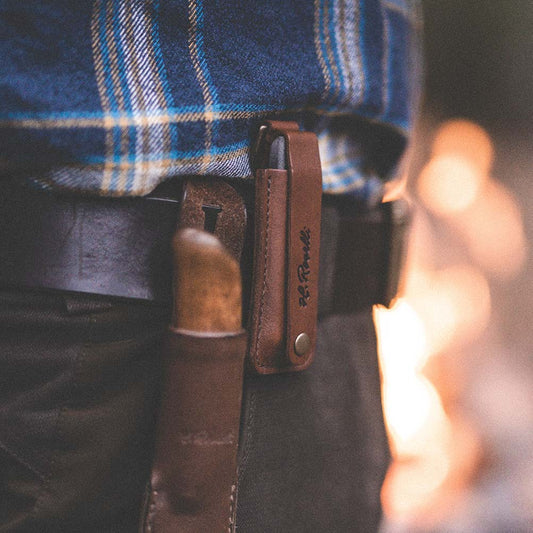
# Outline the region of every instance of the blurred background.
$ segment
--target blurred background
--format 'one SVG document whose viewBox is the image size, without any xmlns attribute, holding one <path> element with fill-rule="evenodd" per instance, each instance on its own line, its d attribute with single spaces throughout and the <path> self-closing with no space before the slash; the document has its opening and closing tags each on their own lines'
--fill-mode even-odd
<svg viewBox="0 0 533 533">
<path fill-rule="evenodd" d="M 379 332 L 385 414 L 394 457 L 382 494 L 385 513 L 382 533 L 419 532 L 473 532 L 516 533 L 533 531 L 533 326 L 533 264 L 530 246 L 533 235 L 533 212 L 527 207 L 533 196 L 533 1 L 529 0 L 423 0 L 426 66 L 425 95 L 408 171 L 408 193 L 416 205 L 405 295 L 392 310 L 376 309 L 375 317 Z"/>
</svg>

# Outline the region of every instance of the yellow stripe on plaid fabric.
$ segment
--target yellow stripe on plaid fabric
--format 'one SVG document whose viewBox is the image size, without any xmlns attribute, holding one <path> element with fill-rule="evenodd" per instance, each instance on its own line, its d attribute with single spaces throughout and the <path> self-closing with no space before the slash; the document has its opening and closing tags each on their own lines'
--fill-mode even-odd
<svg viewBox="0 0 533 533">
<path fill-rule="evenodd" d="M 134 113 L 158 112 L 164 115 L 169 106 L 165 93 L 155 55 L 153 38 L 155 22 L 148 12 L 156 13 L 153 0 L 141 3 L 122 2 L 119 11 L 119 23 L 121 31 L 124 61 L 130 92 L 136 95 L 132 100 L 132 109 Z M 139 134 L 135 147 L 135 157 L 142 158 L 145 154 L 154 153 L 170 153 L 172 146 L 169 120 L 155 123 L 151 121 L 143 121 L 135 125 Z M 128 188 L 142 188 L 148 177 L 145 173 L 136 169 L 133 175 L 133 182 L 127 185 Z M 167 170 L 164 160 L 161 160 L 160 167 L 161 175 L 167 175 Z M 118 184 L 119 189 L 126 187 L 126 183 L 122 180 Z"/>
<path fill-rule="evenodd" d="M 326 48 L 328 61 L 333 74 L 333 94 L 331 98 L 331 102 L 337 102 L 342 88 L 341 80 L 337 63 L 335 59 L 333 48 L 336 44 L 332 42 L 333 38 L 330 32 L 330 17 L 335 16 L 332 12 L 329 0 L 324 0 L 322 23 L 324 36 L 324 40 Z"/>
<path fill-rule="evenodd" d="M 103 14 L 103 0 L 95 0 L 92 13 L 91 28 L 93 58 L 97 83 L 102 109 L 109 114 L 115 110 L 110 101 L 115 98 L 114 92 L 108 90 L 106 80 L 104 61 L 104 45 L 101 34 L 101 21 Z M 114 152 L 113 129 L 115 125 L 112 121 L 107 121 L 103 126 L 106 130 L 105 137 L 105 146 L 104 151 L 106 161 L 112 160 Z M 111 181 L 112 174 L 109 168 L 105 166 L 103 171 L 102 184 L 103 189 L 107 190 Z M 18 123 L 16 127 L 21 127 Z"/>
<path fill-rule="evenodd" d="M 189 0 L 188 4 L 189 24 L 188 42 L 190 58 L 193 64 L 197 80 L 200 86 L 202 92 L 205 108 L 203 115 L 205 122 L 205 134 L 204 138 L 205 154 L 201 166 L 199 170 L 199 174 L 205 174 L 211 160 L 211 154 L 210 154 L 213 138 L 213 123 L 214 119 L 213 110 L 214 98 L 211 89 L 207 80 L 207 74 L 205 60 L 201 57 L 202 51 L 200 47 L 200 30 L 199 25 L 202 7 L 201 0 Z"/>
<path fill-rule="evenodd" d="M 19 119 L 15 118 L 0 120 L 0 128 L 8 128 L 13 127 L 31 129 L 57 129 L 108 128 L 115 124 L 122 127 L 138 126 L 160 124 L 171 124 L 212 121 L 227 121 L 257 119 L 267 116 L 292 115 L 299 113 L 307 113 L 321 116 L 334 117 L 348 117 L 353 114 L 344 110 L 328 109 L 319 109 L 311 107 L 300 107 L 296 108 L 276 109 L 252 111 L 214 111 L 208 114 L 204 111 L 168 113 L 162 114 L 149 114 L 145 113 L 136 115 L 125 114 L 121 118 L 118 113 L 108 114 L 101 117 L 59 118 L 23 118 Z M 388 127 L 401 133 L 405 133 L 406 129 L 391 124 Z M 368 119 L 371 123 L 373 119 Z"/>
<path fill-rule="evenodd" d="M 164 164 L 171 172 L 184 170 L 186 174 L 193 174 L 195 169 L 203 162 L 204 154 L 197 156 L 171 158 L 155 161 L 123 161 L 107 163 L 67 164 L 63 165 L 63 172 L 70 177 L 77 171 L 84 175 L 92 172 L 100 174 L 105 165 L 111 165 L 111 170 L 129 172 L 133 169 L 138 168 L 148 175 L 158 176 L 159 163 Z M 153 189 L 148 182 L 138 188 L 129 190 L 116 190 L 104 191 L 100 189 L 91 191 L 99 195 L 117 197 L 126 196 L 141 196 L 149 193 Z M 248 160 L 248 148 L 244 147 L 218 154 L 212 154 L 211 158 L 214 163 L 223 163 L 230 160 L 235 161 L 241 159 L 244 165 Z M 33 180 L 44 188 L 52 187 L 56 190 L 63 188 L 56 181 L 57 176 L 54 172 L 54 178 L 49 178 L 46 172 Z M 83 187 L 77 188 L 70 185 L 64 188 L 71 192 L 87 193 L 87 189 Z M 247 179 L 253 177 L 243 175 L 241 179 Z"/>
<path fill-rule="evenodd" d="M 169 153 L 172 149 L 170 127 L 171 121 L 165 118 L 169 105 L 161 79 L 161 73 L 155 57 L 153 37 L 155 12 L 153 0 L 132 3 L 125 0 L 95 0 L 91 25 L 94 62 L 99 93 L 104 114 L 102 119 L 68 119 L 60 124 L 57 120 L 47 121 L 37 125 L 33 120 L 17 122 L 17 127 L 26 126 L 40 128 L 53 127 L 102 127 L 106 130 L 105 141 L 105 157 L 108 162 L 113 161 L 117 156 L 141 158 L 150 153 Z M 104 167 L 101 187 L 104 192 L 142 188 L 146 176 L 141 167 L 126 171 L 117 168 L 110 163 Z M 160 160 L 160 174 L 166 174 L 165 159 Z M 152 120 L 153 115 L 159 115 L 163 120 Z M 134 120 L 123 120 L 127 115 Z"/>
<path fill-rule="evenodd" d="M 111 86 L 114 91 L 118 104 L 118 111 L 124 111 L 129 110 L 125 103 L 125 96 L 126 88 L 122 86 L 122 82 L 120 78 L 118 57 L 121 52 L 115 39 L 114 34 L 114 12 L 115 2 L 112 0 L 105 0 L 105 22 L 104 37 L 109 53 L 111 80 Z M 109 131 L 107 141 L 112 147 L 112 153 L 116 152 L 117 148 L 120 154 L 128 153 L 130 140 L 129 129 L 115 124 L 113 129 Z M 115 176 L 108 166 L 104 171 L 102 186 L 104 191 L 109 190 Z M 118 147 L 115 139 L 117 131 L 117 127 L 120 140 Z M 121 178 L 119 174 L 118 178 L 120 184 Z"/>
</svg>

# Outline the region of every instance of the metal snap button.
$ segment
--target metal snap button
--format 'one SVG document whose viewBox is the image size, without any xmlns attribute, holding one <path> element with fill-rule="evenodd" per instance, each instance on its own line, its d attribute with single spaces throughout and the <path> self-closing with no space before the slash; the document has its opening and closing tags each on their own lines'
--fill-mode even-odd
<svg viewBox="0 0 533 533">
<path fill-rule="evenodd" d="M 300 333 L 296 338 L 294 345 L 294 348 L 297 355 L 300 356 L 306 355 L 311 349 L 311 340 L 308 334 L 304 333 Z"/>
</svg>

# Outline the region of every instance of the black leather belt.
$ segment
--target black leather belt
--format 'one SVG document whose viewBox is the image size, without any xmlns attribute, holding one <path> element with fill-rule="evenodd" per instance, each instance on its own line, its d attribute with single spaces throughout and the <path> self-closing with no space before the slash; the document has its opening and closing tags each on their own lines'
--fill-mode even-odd
<svg viewBox="0 0 533 533">
<path fill-rule="evenodd" d="M 170 243 L 176 227 L 179 207 L 179 184 L 170 182 L 165 185 L 163 193 L 157 189 L 151 197 L 126 199 L 88 197 L 32 191 L 19 187 L 4 188 L 0 202 L 0 285 L 10 287 L 62 290 L 145 300 L 168 304 L 171 299 L 171 268 Z M 379 303 L 388 305 L 396 293 L 403 254 L 405 229 L 409 218 L 405 204 L 397 202 L 382 205 L 376 209 L 364 212 L 349 198 L 325 197 L 323 204 L 323 222 L 321 256 L 335 255 L 334 268 L 321 265 L 319 314 L 345 313 Z M 251 254 L 244 252 L 243 265 L 245 286 L 251 271 Z M 249 194 L 249 187 L 238 187 L 245 197 Z M 251 249 L 252 243 L 248 241 L 245 247 Z"/>
<path fill-rule="evenodd" d="M 40 193 L 14 187 L 4 192 L 0 201 L 0 279 L 3 285 L 32 288 L 53 289 L 161 301 L 168 301 L 170 297 L 170 242 L 176 226 L 178 203 L 171 201 L 149 201 L 141 198 L 123 199 L 108 199 Z"/>
</svg>

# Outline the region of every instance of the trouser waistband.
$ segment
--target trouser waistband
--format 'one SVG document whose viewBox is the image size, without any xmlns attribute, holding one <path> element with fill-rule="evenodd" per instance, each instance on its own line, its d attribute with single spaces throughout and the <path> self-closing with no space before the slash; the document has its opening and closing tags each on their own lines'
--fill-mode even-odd
<svg viewBox="0 0 533 533">
<path fill-rule="evenodd" d="M 102 198 L 33 191 L 17 186 L 6 189 L 0 199 L 0 285 L 10 287 L 62 290 L 152 301 L 165 305 L 171 302 L 171 268 L 170 243 L 176 227 L 179 208 L 179 183 L 166 185 L 163 195 L 157 190 L 148 198 Z M 350 198 L 325 196 L 323 203 L 319 302 L 319 314 L 349 313 L 379 303 L 388 304 L 391 292 L 395 292 L 398 256 L 396 248 L 407 222 L 406 212 L 394 213 L 392 204 L 385 204 L 371 211 L 364 211 Z M 247 231 L 242 263 L 244 288 L 250 285 L 253 231 Z M 236 187 L 246 201 L 249 224 L 253 223 L 253 205 L 250 185 L 241 184 Z M 324 258 L 332 256 L 337 260 L 327 263 Z"/>
</svg>

